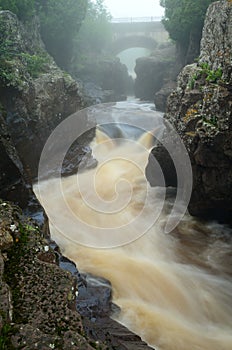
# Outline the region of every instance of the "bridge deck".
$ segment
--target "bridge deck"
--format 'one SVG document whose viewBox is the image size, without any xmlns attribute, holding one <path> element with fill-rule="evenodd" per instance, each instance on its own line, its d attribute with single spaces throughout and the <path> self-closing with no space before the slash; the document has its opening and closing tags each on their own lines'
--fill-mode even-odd
<svg viewBox="0 0 232 350">
<path fill-rule="evenodd" d="M 143 22 L 141 23 L 148 22 L 160 22 L 162 19 L 162 17 L 158 16 L 152 16 L 150 17 L 128 17 L 116 18 L 112 18 L 111 23 L 126 23 Z"/>
</svg>

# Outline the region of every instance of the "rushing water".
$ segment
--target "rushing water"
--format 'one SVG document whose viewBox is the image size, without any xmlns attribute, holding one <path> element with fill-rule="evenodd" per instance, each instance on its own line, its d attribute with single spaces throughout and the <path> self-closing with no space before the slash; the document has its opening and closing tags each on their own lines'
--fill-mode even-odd
<svg viewBox="0 0 232 350">
<path fill-rule="evenodd" d="M 124 209 L 116 216 L 101 214 L 100 218 L 95 216 L 95 210 L 87 209 L 77 187 L 76 176 L 70 176 L 62 180 L 63 190 L 62 194 L 56 192 L 56 179 L 43 182 L 39 190 L 45 193 L 47 202 L 55 212 L 51 220 L 50 226 L 52 238 L 57 241 L 65 255 L 75 262 L 80 270 L 104 277 L 111 282 L 113 290 L 113 301 L 121 307 L 121 312 L 115 316 L 116 319 L 138 334 L 155 349 L 166 350 L 232 350 L 232 276 L 231 229 L 215 222 L 207 223 L 201 222 L 186 214 L 177 227 L 169 234 L 164 234 L 164 227 L 172 206 L 173 199 L 170 195 L 166 200 L 158 219 L 148 232 L 130 243 L 110 249 L 90 248 L 75 242 L 74 234 L 78 231 L 78 227 L 72 227 L 73 221 L 66 221 L 67 217 L 63 219 L 65 223 L 61 234 L 56 227 L 56 220 L 61 221 L 63 213 L 61 202 L 64 197 L 71 211 L 92 225 L 113 225 L 117 226 L 119 219 L 125 225 L 137 211 L 144 199 L 145 181 L 141 181 L 135 169 L 129 171 L 126 164 L 118 162 L 116 166 L 108 163 L 110 169 L 102 168 L 99 172 L 96 184 L 100 196 L 109 200 L 113 195 L 107 182 L 117 180 L 118 173 L 121 168 L 127 171 L 132 188 L 136 192 L 132 200 L 132 209 Z M 164 188 L 152 188 L 148 187 L 148 191 L 151 195 L 147 209 L 150 213 L 160 209 L 160 202 L 163 197 Z M 126 102 L 115 108 L 113 116 L 106 120 L 121 122 L 128 111 L 128 105 Z M 83 172 L 82 192 L 88 193 L 88 198 L 94 197 L 89 183 L 88 172 Z M 132 101 L 129 108 L 139 108 Z M 131 148 L 130 144 L 124 144 L 123 149 Z M 145 104 L 142 108 L 146 111 L 150 106 Z M 120 194 L 125 193 L 127 189 L 122 187 Z M 34 191 L 39 195 L 37 186 Z M 133 128 L 127 132 L 133 132 Z"/>
</svg>

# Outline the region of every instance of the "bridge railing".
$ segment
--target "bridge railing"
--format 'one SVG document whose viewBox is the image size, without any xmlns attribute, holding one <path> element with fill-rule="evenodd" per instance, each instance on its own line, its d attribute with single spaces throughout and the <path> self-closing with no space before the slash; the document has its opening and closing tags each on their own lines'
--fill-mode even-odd
<svg viewBox="0 0 232 350">
<path fill-rule="evenodd" d="M 113 18 L 111 19 L 111 23 L 128 23 L 151 22 L 157 22 L 162 20 L 162 17 L 160 16 L 153 16 L 149 17 L 129 17 L 117 18 Z"/>
</svg>

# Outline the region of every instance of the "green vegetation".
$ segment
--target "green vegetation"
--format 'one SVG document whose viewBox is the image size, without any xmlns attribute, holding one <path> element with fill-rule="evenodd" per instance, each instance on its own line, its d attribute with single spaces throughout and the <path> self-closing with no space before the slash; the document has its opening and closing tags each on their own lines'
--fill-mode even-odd
<svg viewBox="0 0 232 350">
<path fill-rule="evenodd" d="M 0 9 L 9 10 L 16 14 L 21 21 L 26 22 L 27 26 L 33 23 L 34 15 L 37 15 L 40 21 L 40 31 L 47 50 L 53 57 L 58 65 L 65 70 L 69 71 L 72 61 L 72 66 L 85 64 L 87 57 L 95 57 L 102 52 L 104 48 L 111 39 L 110 24 L 109 25 L 110 14 L 106 11 L 103 0 L 98 0 L 94 2 L 90 0 L 0 0 Z M 4 69 L 1 71 L 2 79 L 8 83 L 11 82 L 13 86 L 18 84 L 19 77 L 12 76 L 12 71 L 11 67 L 6 67 L 9 55 L 10 53 L 10 45 L 4 42 L 5 48 L 0 47 L 1 51 L 1 60 L 0 64 L 4 63 Z M 29 74 L 33 77 L 37 77 L 39 72 L 43 70 L 44 64 L 47 62 L 39 55 L 31 55 L 24 53 L 23 60 L 27 65 L 29 69 Z M 11 49 L 14 50 L 13 45 Z"/>
<path fill-rule="evenodd" d="M 17 52 L 12 41 L 8 39 L 5 40 L 1 38 L 0 41 L 0 79 L 4 85 L 9 86 L 14 86 L 21 85 L 21 80 L 19 72 L 15 71 L 15 60 L 17 57 Z M 0 29 L 1 31 L 1 26 Z"/>
<path fill-rule="evenodd" d="M 0 332 L 0 350 L 7 350 L 14 349 L 10 340 L 10 336 L 14 333 L 11 325 L 7 323 L 5 323 L 2 327 L 1 331 Z"/>
<path fill-rule="evenodd" d="M 208 83 L 217 84 L 220 80 L 221 82 L 223 73 L 221 66 L 215 70 L 211 69 L 208 63 L 204 62 L 203 62 L 199 64 L 199 68 L 197 72 L 196 72 L 191 76 L 188 84 L 188 88 L 191 89 L 195 88 L 195 86 L 196 82 L 202 80 L 201 84 L 200 85 Z"/>
<path fill-rule="evenodd" d="M 221 68 L 215 69 L 217 70 L 211 70 L 208 64 L 209 63 L 201 63 L 200 66 L 203 69 L 200 72 L 202 76 L 204 74 L 206 76 L 206 80 L 207 82 L 216 83 L 222 78 L 222 73 L 223 73 Z"/>
<path fill-rule="evenodd" d="M 80 29 L 75 39 L 74 59 L 72 68 L 75 72 L 79 72 L 89 63 L 96 63 L 99 57 L 103 57 L 104 49 L 110 43 L 112 39 L 112 35 L 110 22 L 111 16 L 107 11 L 103 3 L 103 0 L 98 0 L 94 3 L 89 0 L 86 16 Z"/>
<path fill-rule="evenodd" d="M 88 52 L 90 51 L 101 52 L 104 47 L 111 39 L 111 30 L 110 21 L 111 17 L 105 8 L 103 4 L 103 0 L 97 0 L 96 3 L 89 2 L 85 19 L 76 38 L 76 42 L 77 48 L 83 51 Z"/>
<path fill-rule="evenodd" d="M 46 71 L 46 65 L 49 60 L 48 56 L 43 55 L 45 54 L 31 55 L 28 53 L 19 53 L 11 40 L 7 39 L 0 42 L 0 80 L 4 86 L 21 87 L 23 86 L 23 83 L 31 78 L 36 78 L 42 73 Z"/>
<path fill-rule="evenodd" d="M 31 55 L 27 53 L 22 53 L 21 56 L 27 67 L 27 70 L 31 77 L 36 78 L 40 75 L 39 74 L 45 71 L 46 65 L 48 62 L 48 57 L 43 55 L 39 56 L 40 55 Z"/>
<path fill-rule="evenodd" d="M 218 120 L 217 116 L 213 115 L 215 116 L 208 115 L 210 116 L 203 115 L 202 117 L 202 121 L 210 126 L 217 127 L 218 127 Z"/>
<path fill-rule="evenodd" d="M 74 39 L 75 39 L 82 22 L 85 16 L 87 5 L 87 0 L 46 0 L 36 0 L 37 6 L 37 12 L 38 12 L 41 24 L 41 34 L 47 50 L 54 58 L 59 66 L 67 70 L 73 57 L 74 43 Z"/>
<path fill-rule="evenodd" d="M 84 18 L 86 12 L 87 0 L 58 0 L 60 1 L 52 0 L 0 0 L 0 9 L 5 10 L 9 10 L 16 14 L 21 21 L 28 23 L 32 22 L 35 14 L 40 18 L 40 26 L 41 34 L 47 50 L 54 58 L 58 64 L 63 68 L 67 68 L 72 57 L 73 51 L 73 42 Z"/>
<path fill-rule="evenodd" d="M 0 9 L 3 10 L 9 10 L 17 15 L 20 20 L 25 21 L 26 21 L 32 17 L 35 13 L 35 0 L 0 0 Z"/>
<path fill-rule="evenodd" d="M 165 17 L 163 23 L 167 31 L 169 32 L 170 38 L 177 42 L 185 53 L 186 54 L 191 39 L 191 44 L 199 47 L 206 11 L 208 7 L 214 0 L 160 0 L 160 5 L 165 8 Z"/>
</svg>

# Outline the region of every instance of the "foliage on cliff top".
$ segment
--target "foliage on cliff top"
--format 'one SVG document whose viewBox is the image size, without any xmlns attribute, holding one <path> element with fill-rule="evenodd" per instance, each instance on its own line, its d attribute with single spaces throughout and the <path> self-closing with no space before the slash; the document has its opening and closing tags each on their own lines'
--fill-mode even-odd
<svg viewBox="0 0 232 350">
<path fill-rule="evenodd" d="M 86 61 L 86 57 L 94 56 L 103 50 L 104 46 L 111 40 L 110 22 L 109 24 L 110 16 L 105 7 L 103 0 L 98 0 L 94 2 L 91 0 L 4 0 L 0 0 L 0 9 L 5 10 L 9 10 L 17 15 L 20 21 L 29 24 L 31 23 L 36 14 L 40 21 L 40 32 L 47 50 L 53 57 L 58 65 L 65 70 L 70 70 L 71 62 L 79 61 L 76 65 L 80 65 Z"/>
<path fill-rule="evenodd" d="M 200 41 L 206 12 L 208 7 L 214 0 L 160 0 L 160 5 L 165 8 L 165 17 L 163 23 L 166 29 L 169 33 L 171 39 L 178 42 L 181 46 L 187 49 L 191 38 L 196 41 L 198 45 Z"/>
<path fill-rule="evenodd" d="M 47 64 L 49 63 L 50 59 L 46 52 L 41 50 L 33 53 L 24 52 L 25 48 L 21 47 L 20 42 L 15 42 L 15 39 L 18 35 L 18 30 L 20 29 L 12 26 L 7 27 L 7 26 L 3 19 L 0 23 L 0 83 L 4 86 L 9 86 L 14 87 L 19 89 L 23 87 L 26 82 L 33 78 L 37 78 L 39 75 L 47 70 Z"/>
<path fill-rule="evenodd" d="M 9 10 L 17 15 L 17 17 L 21 20 L 25 21 L 35 14 L 35 0 L 0 0 L 0 9 L 3 10 Z"/>
<path fill-rule="evenodd" d="M 52 0 L 0 0 L 0 9 L 5 10 L 9 10 L 17 15 L 20 20 L 27 23 L 32 21 L 33 18 L 36 14 L 40 20 L 40 31 L 47 50 L 53 56 L 59 66 L 66 69 L 72 57 L 73 41 L 79 29 L 86 12 L 87 0 L 58 0 L 60 1 Z"/>
<path fill-rule="evenodd" d="M 94 3 L 89 0 L 86 16 L 80 29 L 75 39 L 75 47 L 74 54 L 75 58 L 73 63 L 73 67 L 75 71 L 81 70 L 88 62 L 96 63 L 99 56 L 102 56 L 104 49 L 111 42 L 112 38 L 111 26 L 110 22 L 111 16 L 105 8 L 103 0 L 98 0 Z"/>
<path fill-rule="evenodd" d="M 87 4 L 87 0 L 46 0 L 36 0 L 37 6 L 37 10 L 41 24 L 41 35 L 48 51 L 54 58 L 57 64 L 64 69 L 68 69 L 71 60 L 73 55 L 73 49 L 74 41 L 86 13 Z"/>
</svg>

